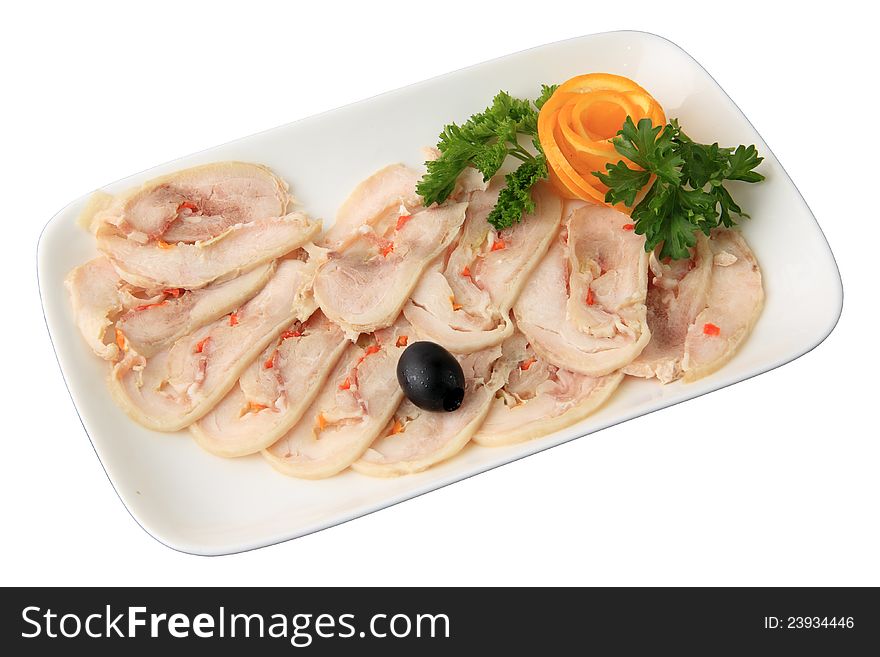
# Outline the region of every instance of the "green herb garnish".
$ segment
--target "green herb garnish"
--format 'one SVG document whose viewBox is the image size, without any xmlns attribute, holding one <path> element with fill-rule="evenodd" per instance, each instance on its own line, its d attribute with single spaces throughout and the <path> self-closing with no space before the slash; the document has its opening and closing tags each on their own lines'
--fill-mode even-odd
<svg viewBox="0 0 880 657">
<path fill-rule="evenodd" d="M 709 235 L 711 229 L 720 225 L 731 227 L 736 223 L 733 216 L 748 217 L 723 185 L 724 181 L 733 180 L 755 183 L 764 180 L 764 176 L 754 170 L 762 161 L 754 145 L 723 149 L 716 143 L 711 145 L 699 144 L 688 137 L 675 119 L 665 126 L 653 126 L 649 118 L 641 119 L 636 126 L 629 116 L 613 141 L 616 151 L 645 170 L 630 169 L 623 161 L 606 165 L 606 171 L 593 173 L 609 188 L 604 201 L 612 204 L 623 203 L 631 208 L 639 192 L 650 182 L 652 173 L 656 177 L 653 184 L 632 212 L 636 233 L 646 235 L 646 252 L 662 244 L 660 258 L 685 259 L 696 242 L 695 231 L 700 230 Z"/>
<path fill-rule="evenodd" d="M 445 126 L 437 144 L 440 155 L 437 160 L 426 162 L 427 172 L 416 188 L 426 205 L 444 202 L 454 190 L 457 178 L 469 166 L 479 169 L 485 182 L 495 175 L 509 156 L 522 161 L 518 168 L 505 176 L 505 186 L 500 192 L 497 204 L 487 218 L 496 229 L 501 230 L 521 221 L 523 214 L 535 211 L 535 204 L 530 194 L 533 184 L 548 177 L 547 163 L 537 135 L 538 112 L 557 87 L 542 85 L 542 93 L 535 102 L 515 98 L 502 91 L 495 96 L 492 105 L 460 126 L 454 123 Z M 531 142 L 538 153 L 534 154 L 519 143 L 520 136 L 531 137 Z"/>
</svg>

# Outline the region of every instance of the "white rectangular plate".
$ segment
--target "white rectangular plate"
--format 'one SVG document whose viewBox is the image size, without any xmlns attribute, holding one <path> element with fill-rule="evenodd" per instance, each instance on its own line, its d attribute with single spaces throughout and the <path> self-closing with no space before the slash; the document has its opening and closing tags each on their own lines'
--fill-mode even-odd
<svg viewBox="0 0 880 657">
<path fill-rule="evenodd" d="M 93 356 L 75 329 L 63 281 L 67 271 L 95 255 L 94 239 L 74 223 L 87 197 L 74 201 L 52 218 L 42 235 L 37 253 L 40 289 L 48 328 L 73 401 L 110 480 L 132 516 L 152 536 L 173 549 L 205 555 L 232 553 L 291 539 L 351 519 L 558 444 L 757 375 L 794 359 L 818 345 L 832 330 L 841 312 L 842 290 L 838 270 L 821 230 L 790 178 L 741 111 L 698 63 L 672 42 L 643 32 L 618 32 L 586 36 L 510 55 L 192 155 L 111 184 L 105 189 L 114 194 L 162 173 L 206 162 L 232 159 L 265 163 L 287 180 L 306 211 L 329 222 L 353 185 L 380 167 L 396 161 L 420 165 L 420 146 L 433 144 L 442 125 L 482 110 L 500 88 L 520 97 L 536 97 L 542 83 L 561 82 L 577 74 L 600 71 L 629 75 L 659 99 L 669 117 L 678 117 L 697 141 L 718 141 L 723 145 L 756 144 L 765 160 L 760 170 L 768 177 L 765 183 L 735 189 L 735 196 L 754 218 L 742 227 L 763 268 L 767 304 L 751 338 L 730 363 L 712 376 L 692 384 L 626 380 L 608 404 L 585 421 L 559 432 L 525 444 L 493 449 L 470 446 L 450 461 L 417 475 L 385 480 L 348 472 L 324 481 L 303 481 L 279 475 L 258 456 L 228 461 L 205 453 L 184 433 L 168 435 L 151 432 L 133 423 L 113 404 L 105 384 L 106 364 Z"/>
</svg>

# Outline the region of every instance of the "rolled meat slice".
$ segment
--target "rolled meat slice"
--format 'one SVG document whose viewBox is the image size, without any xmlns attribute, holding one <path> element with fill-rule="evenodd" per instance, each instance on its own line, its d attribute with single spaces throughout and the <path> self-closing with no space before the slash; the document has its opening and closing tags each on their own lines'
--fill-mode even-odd
<svg viewBox="0 0 880 657">
<path fill-rule="evenodd" d="M 228 281 L 209 285 L 201 289 L 190 291 L 180 288 L 166 289 L 158 301 L 139 305 L 120 316 L 116 323 L 116 328 L 126 340 L 131 350 L 147 358 L 169 346 L 178 339 L 215 320 L 234 311 L 261 290 L 275 271 L 274 260 Z"/>
<path fill-rule="evenodd" d="M 452 412 L 425 412 L 406 399 L 397 410 L 390 423 L 359 460 L 352 465 L 353 469 L 364 474 L 383 477 L 416 473 L 452 457 L 464 448 L 485 418 L 496 393 L 505 382 L 511 363 L 502 359 L 501 345 L 497 345 L 478 352 L 458 357 L 465 375 L 465 393 L 461 407 Z"/>
<path fill-rule="evenodd" d="M 65 285 L 69 293 L 76 323 L 83 337 L 96 355 L 107 360 L 115 360 L 119 351 L 115 342 L 107 341 L 107 329 L 112 326 L 113 320 L 122 310 L 122 303 L 119 292 L 120 280 L 111 263 L 105 257 L 99 257 L 75 268 L 66 276 Z"/>
<path fill-rule="evenodd" d="M 401 164 L 392 164 L 378 171 L 357 185 L 337 212 L 334 223 L 325 233 L 322 240 L 322 245 L 333 250 L 339 250 L 356 237 L 358 229 L 366 225 L 374 225 L 390 218 L 396 223 L 401 214 L 405 216 L 423 205 L 420 197 L 416 191 L 416 186 L 421 176 L 417 171 Z"/>
<path fill-rule="evenodd" d="M 171 346 L 160 351 L 148 358 L 132 353 L 113 367 L 110 379 L 110 388 L 115 400 L 134 420 L 149 428 L 161 431 L 174 431 L 187 426 L 204 415 L 229 392 L 244 370 L 293 321 L 307 319 L 315 309 L 311 288 L 316 267 L 314 262 L 290 259 L 279 263 L 275 273 L 262 290 L 235 313 L 235 322 L 229 317 L 221 318 L 179 339 Z"/>
<path fill-rule="evenodd" d="M 697 244 L 691 250 L 690 259 L 661 263 L 652 252 L 649 261 L 649 282 L 647 296 L 647 320 L 651 335 L 650 342 L 636 359 L 621 370 L 626 374 L 646 378 L 656 378 L 664 384 L 679 379 L 683 375 L 682 365 L 688 328 L 707 304 L 713 265 L 713 254 L 708 238 L 701 232 L 697 232 Z"/>
<path fill-rule="evenodd" d="M 219 280 L 227 280 L 297 249 L 312 241 L 320 232 L 322 223 L 296 211 L 282 217 L 256 220 L 248 223 L 234 225 L 212 239 L 192 243 L 167 244 L 159 241 L 143 245 L 105 229 L 98 230 L 97 241 L 99 250 L 109 257 L 121 278 L 140 287 L 197 289 Z"/>
<path fill-rule="evenodd" d="M 115 226 L 122 234 L 135 241 L 143 243 L 160 238 L 167 242 L 193 242 L 211 239 L 234 225 L 261 219 L 284 216 L 291 200 L 286 183 L 262 165 L 234 161 L 213 163 L 182 170 L 148 181 L 140 187 L 114 198 L 109 206 L 95 214 L 94 221 Z"/>
<path fill-rule="evenodd" d="M 118 316 L 128 308 L 140 307 L 161 302 L 165 295 L 160 291 L 133 288 L 120 279 L 115 269 L 107 258 L 101 256 L 71 270 L 65 280 L 65 285 L 69 293 L 76 323 L 82 335 L 97 356 L 107 360 L 116 360 L 119 350 L 114 333 L 109 330 Z"/>
<path fill-rule="evenodd" d="M 429 271 L 422 278 L 404 309 L 404 313 L 422 338 L 438 342 L 455 353 L 470 353 L 499 344 L 514 332 L 510 311 L 527 279 L 546 252 L 558 230 L 562 213 L 562 200 L 546 185 L 538 184 L 533 191 L 537 209 L 511 228 L 498 232 L 486 220 L 489 213 L 494 208 L 503 179 L 494 179 L 486 191 L 476 191 L 471 196 L 462 233 L 455 248 L 440 271 Z"/>
<path fill-rule="evenodd" d="M 644 250 L 644 237 L 634 233 L 630 218 L 614 209 L 579 203 L 569 214 L 566 228 L 538 266 L 514 306 L 518 328 L 525 334 L 536 353 L 553 365 L 597 378 L 615 371 L 634 361 L 651 339 L 646 317 L 648 255 Z"/>
<path fill-rule="evenodd" d="M 393 325 L 360 339 L 359 343 L 349 346 L 337 364 L 321 392 L 295 427 L 262 453 L 272 466 L 286 475 L 312 479 L 329 477 L 347 468 L 359 458 L 388 424 L 403 397 L 396 375 L 397 363 L 413 328 L 401 319 Z"/>
<path fill-rule="evenodd" d="M 453 203 L 416 210 L 411 214 L 394 214 L 376 223 L 364 223 L 341 249 L 331 251 L 318 273 L 315 284 L 315 296 L 322 310 L 328 318 L 343 327 L 350 336 L 375 331 L 394 322 L 425 269 L 454 240 L 464 220 L 467 203 Z"/>
<path fill-rule="evenodd" d="M 272 445 L 298 422 L 319 391 L 349 343 L 339 328 L 327 320 L 320 311 L 316 311 L 306 323 L 294 322 L 245 370 L 237 384 L 209 413 L 189 427 L 197 443 L 209 452 L 226 457 L 236 457 L 254 453 Z"/>
<path fill-rule="evenodd" d="M 710 288 L 706 307 L 701 311 L 688 329 L 684 344 L 684 354 L 682 365 L 685 381 L 693 381 L 712 373 L 727 363 L 750 333 L 763 307 L 764 294 L 761 270 L 754 255 L 741 233 L 735 230 L 719 228 L 712 231 L 709 242 L 713 255 Z"/>
<path fill-rule="evenodd" d="M 619 371 L 600 377 L 590 377 L 556 367 L 543 359 L 530 347 L 525 336 L 516 333 L 503 343 L 503 358 L 513 362 L 504 385 L 494 398 L 485 420 L 473 437 L 475 443 L 484 446 L 500 446 L 514 444 L 553 433 L 583 420 L 608 400 L 624 377 Z"/>
</svg>

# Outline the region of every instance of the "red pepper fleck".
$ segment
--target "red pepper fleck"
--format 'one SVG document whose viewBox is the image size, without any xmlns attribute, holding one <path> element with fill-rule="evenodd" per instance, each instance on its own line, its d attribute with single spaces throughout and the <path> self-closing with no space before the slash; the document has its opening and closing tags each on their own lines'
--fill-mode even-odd
<svg viewBox="0 0 880 657">
<path fill-rule="evenodd" d="M 594 294 L 592 288 L 589 288 L 586 297 L 586 303 L 589 307 L 590 306 L 594 305 L 595 301 Z"/>
<path fill-rule="evenodd" d="M 380 254 L 384 257 L 386 257 L 394 250 L 393 243 L 389 242 L 380 248 Z"/>
<path fill-rule="evenodd" d="M 231 313 L 229 317 L 229 325 L 232 326 L 236 326 L 239 322 L 238 317 L 236 313 Z"/>
<path fill-rule="evenodd" d="M 716 325 L 712 323 L 706 323 L 703 327 L 703 333 L 708 336 L 716 336 L 720 335 L 721 329 Z"/>
<path fill-rule="evenodd" d="M 395 418 L 390 430 L 390 435 L 395 435 L 404 431 L 404 427 L 402 423 L 399 419 Z"/>
<path fill-rule="evenodd" d="M 116 328 L 115 331 L 115 340 L 117 345 L 119 349 L 123 350 L 123 351 L 127 349 L 127 343 L 124 334 L 120 329 Z"/>
<path fill-rule="evenodd" d="M 188 209 L 192 212 L 197 212 L 198 208 L 195 204 L 189 201 L 185 201 L 180 203 L 177 209 L 178 214 L 182 209 Z"/>
<path fill-rule="evenodd" d="M 197 343 L 195 347 L 195 353 L 202 353 L 206 344 L 210 341 L 210 336 L 204 338 Z"/>
<path fill-rule="evenodd" d="M 339 390 L 349 390 L 351 386 L 351 382 L 349 377 L 346 377 L 345 379 L 338 387 Z"/>
<path fill-rule="evenodd" d="M 504 241 L 500 239 L 498 239 L 493 242 L 492 248 L 491 246 L 491 251 L 495 251 L 505 249 L 506 245 Z"/>
<path fill-rule="evenodd" d="M 468 266 L 465 266 L 460 274 L 465 277 L 471 277 L 471 272 Z"/>
<path fill-rule="evenodd" d="M 362 354 L 358 360 L 357 365 L 360 365 L 368 356 L 376 353 L 380 350 L 379 346 L 374 344 L 366 348 L 365 352 Z"/>
<path fill-rule="evenodd" d="M 155 303 L 147 304 L 138 306 L 133 309 L 136 311 L 141 311 L 146 310 L 151 308 L 160 307 L 165 305 L 169 302 L 167 300 L 163 300 L 163 301 Z"/>
<path fill-rule="evenodd" d="M 630 231 L 634 231 L 635 227 L 634 223 L 629 223 L 622 226 L 623 230 Z"/>
<path fill-rule="evenodd" d="M 407 346 L 408 340 L 408 336 L 404 335 L 402 335 L 397 338 L 396 345 L 398 347 L 403 347 Z"/>
<path fill-rule="evenodd" d="M 176 299 L 185 291 L 183 288 L 170 288 L 163 290 L 163 295 L 170 296 Z"/>
<path fill-rule="evenodd" d="M 278 352 L 276 348 L 267 360 L 263 364 L 264 369 L 272 369 L 274 366 L 274 362 Z"/>
<path fill-rule="evenodd" d="M 536 358 L 533 357 L 521 362 L 519 366 L 521 370 L 526 371 L 536 362 Z"/>
<path fill-rule="evenodd" d="M 401 230 L 406 223 L 412 218 L 412 214 L 402 215 L 398 218 L 396 225 L 396 229 L 397 231 Z"/>
<path fill-rule="evenodd" d="M 298 330 L 286 330 L 281 334 L 280 338 L 282 341 L 289 338 L 298 337 L 302 337 L 302 332 Z"/>
</svg>

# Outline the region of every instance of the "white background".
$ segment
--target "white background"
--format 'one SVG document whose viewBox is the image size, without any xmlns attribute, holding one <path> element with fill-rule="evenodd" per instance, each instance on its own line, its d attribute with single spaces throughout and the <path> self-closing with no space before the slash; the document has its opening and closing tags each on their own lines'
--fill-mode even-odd
<svg viewBox="0 0 880 657">
<path fill-rule="evenodd" d="M 716 3 L 598 2 L 360 2 L 278 3 L 275 2 L 6 3 L 0 23 L 3 226 L 2 406 L 5 426 L 0 435 L 0 585 L 99 584 L 117 585 L 548 584 L 626 585 L 655 584 L 880 585 L 880 449 L 875 418 L 880 408 L 877 343 L 880 162 L 877 15 L 869 3 L 784 3 L 757 2 Z M 131 519 L 113 491 L 78 421 L 56 365 L 40 310 L 35 271 L 36 238 L 46 221 L 67 202 L 113 180 L 191 152 L 513 51 L 582 34 L 623 28 L 652 31 L 678 43 L 707 68 L 761 132 L 804 195 L 826 233 L 843 275 L 845 298 L 842 320 L 824 344 L 794 363 L 741 384 L 550 450 L 381 512 L 295 541 L 237 556 L 204 558 L 176 553 L 153 540 Z"/>
</svg>

